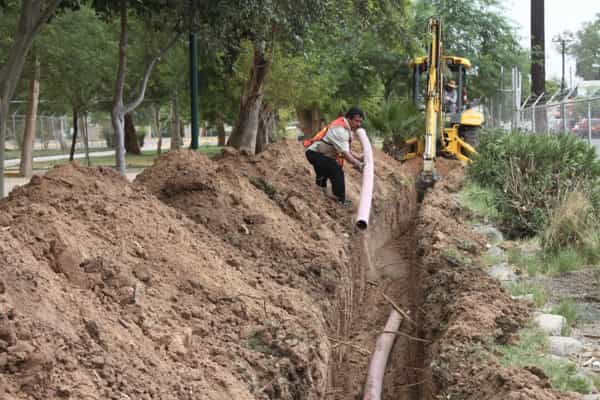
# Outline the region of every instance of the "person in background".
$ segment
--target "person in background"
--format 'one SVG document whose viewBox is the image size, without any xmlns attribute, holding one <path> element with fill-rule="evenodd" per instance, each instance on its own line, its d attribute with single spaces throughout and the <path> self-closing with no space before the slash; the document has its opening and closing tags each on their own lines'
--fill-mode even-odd
<svg viewBox="0 0 600 400">
<path fill-rule="evenodd" d="M 316 174 L 316 183 L 326 194 L 327 180 L 331 180 L 332 191 L 340 205 L 348 206 L 352 203 L 345 197 L 345 178 L 343 168 L 344 160 L 349 162 L 356 169 L 362 172 L 364 166 L 362 158 L 351 154 L 351 145 L 352 135 L 362 124 L 364 117 L 362 110 L 357 107 L 352 107 L 342 116 L 334 120 L 312 138 L 305 141 L 303 145 L 307 148 L 305 153 L 308 160 L 312 165 Z"/>
<path fill-rule="evenodd" d="M 443 100 L 443 104 L 445 112 L 450 113 L 457 113 L 457 102 L 458 98 L 456 81 L 452 80 L 449 80 L 444 87 Z"/>
</svg>

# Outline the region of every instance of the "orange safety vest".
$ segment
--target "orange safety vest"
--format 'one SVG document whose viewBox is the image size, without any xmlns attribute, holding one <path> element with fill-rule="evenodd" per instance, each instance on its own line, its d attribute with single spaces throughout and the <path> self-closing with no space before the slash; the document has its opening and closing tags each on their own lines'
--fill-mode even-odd
<svg viewBox="0 0 600 400">
<path fill-rule="evenodd" d="M 327 144 L 331 145 L 323 140 L 326 136 L 330 128 L 340 126 L 345 128 L 351 130 L 347 121 L 344 117 L 339 117 L 326 126 L 318 132 L 311 138 L 304 140 L 303 143 L 304 147 L 307 148 L 317 141 L 322 141 Z M 336 161 L 342 168 L 344 163 L 344 157 L 343 153 L 339 152 L 336 155 Z M 352 139 L 352 135 L 350 135 L 350 142 Z"/>
</svg>

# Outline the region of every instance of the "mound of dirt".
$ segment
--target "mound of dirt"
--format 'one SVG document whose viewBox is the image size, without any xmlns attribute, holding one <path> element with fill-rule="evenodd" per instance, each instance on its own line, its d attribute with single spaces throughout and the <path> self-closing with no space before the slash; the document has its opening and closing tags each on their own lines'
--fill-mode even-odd
<svg viewBox="0 0 600 400">
<path fill-rule="evenodd" d="M 418 217 L 418 244 L 421 256 L 420 283 L 419 331 L 418 336 L 426 339 L 431 343 L 423 352 L 424 360 L 423 365 L 430 367 L 420 377 L 424 383 L 419 394 L 425 398 L 432 394 L 440 398 L 481 399 L 577 399 L 579 395 L 561 393 L 551 388 L 548 378 L 537 368 L 519 369 L 502 367 L 496 358 L 491 343 L 505 344 L 517 340 L 516 332 L 529 318 L 529 309 L 522 303 L 512 300 L 507 292 L 478 266 L 476 256 L 481 250 L 481 241 L 463 222 L 464 214 L 452 194 L 456 189 L 461 177 L 459 172 L 453 170 L 449 177 L 426 196 Z"/>
<path fill-rule="evenodd" d="M 402 307 L 413 317 L 401 327 L 410 337 L 399 338 L 386 379 L 385 398 L 428 399 L 448 394 L 471 399 L 523 398 L 558 399 L 542 378 L 526 371 L 500 368 L 494 359 L 479 359 L 471 344 L 508 341 L 527 316 L 527 310 L 511 301 L 507 294 L 472 264 L 483 242 L 460 222 L 461 211 L 448 192 L 459 188 L 462 168 L 455 162 L 439 159 L 438 170 L 445 178 L 418 208 L 414 182 L 421 161 L 415 159 L 403 165 L 377 151 L 375 191 L 369 231 L 362 233 L 354 229 L 356 207 L 342 208 L 314 185 L 314 174 L 297 141 L 281 141 L 257 156 L 247 156 L 228 149 L 217 160 L 189 151 L 168 152 L 137 177 L 133 185 L 107 168 L 84 168 L 75 163 L 54 169 L 0 201 L 0 398 L 5 399 L 344 399 L 360 397 L 371 352 L 391 307 Z M 358 204 L 360 173 L 347 168 L 347 196 Z"/>
</svg>

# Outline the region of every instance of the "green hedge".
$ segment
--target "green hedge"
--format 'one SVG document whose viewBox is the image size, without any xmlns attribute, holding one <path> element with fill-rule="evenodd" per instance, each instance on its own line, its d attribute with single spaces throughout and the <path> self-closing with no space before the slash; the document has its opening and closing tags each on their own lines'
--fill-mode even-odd
<svg viewBox="0 0 600 400">
<path fill-rule="evenodd" d="M 567 194 L 574 191 L 580 191 L 588 194 L 595 210 L 600 210 L 600 163 L 596 158 L 594 148 L 573 136 L 568 134 L 553 136 L 515 132 L 509 134 L 487 130 L 481 133 L 481 140 L 478 150 L 479 154 L 474 159 L 468 170 L 469 177 L 483 187 L 494 190 L 497 194 L 494 204 L 499 212 L 499 221 L 509 236 L 516 237 L 530 236 L 543 232 L 552 210 L 557 207 Z"/>
</svg>

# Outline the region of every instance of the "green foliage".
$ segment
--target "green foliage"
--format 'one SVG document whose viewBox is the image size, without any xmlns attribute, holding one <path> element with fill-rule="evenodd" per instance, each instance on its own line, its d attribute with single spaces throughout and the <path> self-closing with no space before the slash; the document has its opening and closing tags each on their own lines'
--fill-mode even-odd
<svg viewBox="0 0 600 400">
<path fill-rule="evenodd" d="M 591 388 L 588 381 L 578 376 L 576 365 L 568 361 L 556 360 L 545 354 L 548 348 L 547 335 L 542 331 L 536 328 L 529 327 L 520 331 L 519 336 L 520 340 L 516 345 L 504 346 L 506 345 L 498 346 L 498 350 L 502 355 L 501 364 L 508 366 L 524 367 L 531 366 L 538 366 L 548 376 L 553 388 L 557 389 L 564 392 L 569 391 L 573 391 L 584 394 L 589 393 Z"/>
<path fill-rule="evenodd" d="M 598 261 L 600 258 L 600 225 L 597 214 L 590 201 L 588 194 L 580 191 L 566 193 L 564 197 L 560 202 L 557 207 L 551 210 L 548 219 L 548 223 L 541 235 L 541 243 L 544 249 L 550 253 L 555 253 L 567 248 L 573 249 L 579 253 L 591 263 Z"/>
<path fill-rule="evenodd" d="M 385 140 L 392 140 L 397 141 L 406 139 L 412 137 L 422 137 L 424 133 L 424 114 L 415 107 L 409 99 L 403 98 L 392 98 L 385 99 L 379 103 L 379 108 L 370 114 L 369 121 L 375 132 L 384 137 Z"/>
<path fill-rule="evenodd" d="M 478 152 L 468 170 L 469 177 L 483 187 L 493 190 L 496 194 L 496 205 L 498 209 L 500 222 L 508 234 L 513 237 L 532 236 L 543 231 L 552 210 L 557 207 L 564 195 L 575 190 L 583 190 L 590 194 L 590 201 L 595 210 L 600 210 L 600 163 L 596 158 L 594 148 L 570 135 L 551 136 L 541 135 L 528 135 L 520 133 L 502 134 L 498 132 L 488 131 L 481 135 L 481 141 Z"/>
<path fill-rule="evenodd" d="M 83 7 L 78 11 L 67 11 L 56 17 L 36 39 L 36 52 L 42 63 L 42 90 L 55 101 L 50 104 L 58 104 L 62 109 L 52 110 L 60 112 L 70 112 L 72 108 L 77 108 L 81 112 L 100 106 L 96 102 L 101 98 L 110 98 L 114 80 L 114 66 L 117 61 L 117 46 L 111 26 L 99 20 L 91 9 Z M 108 109 L 109 103 L 103 105 Z"/>
<path fill-rule="evenodd" d="M 585 23 L 581 29 L 575 33 L 575 42 L 569 48 L 569 53 L 576 58 L 576 74 L 586 80 L 595 80 L 600 79 L 600 68 L 594 66 L 598 61 L 600 57 L 600 51 L 597 44 L 600 43 L 600 14 L 597 14 L 594 21 Z"/>
<path fill-rule="evenodd" d="M 528 56 L 525 50 L 519 45 L 518 36 L 508 17 L 503 14 L 503 2 L 495 0 L 449 1 L 433 2 L 425 0 L 420 0 L 415 3 L 416 15 L 416 34 L 425 39 L 428 18 L 435 15 L 441 17 L 444 46 L 446 55 L 454 55 L 468 58 L 474 67 L 471 73 L 477 76 L 470 78 L 469 89 L 469 98 L 475 98 L 485 96 L 491 97 L 496 94 L 497 84 L 500 80 L 500 66 L 507 70 L 509 66 L 518 65 L 521 70 L 529 70 Z M 425 43 L 425 47 L 430 43 Z"/>
<path fill-rule="evenodd" d="M 533 294 L 534 303 L 538 308 L 542 308 L 545 304 L 547 300 L 547 295 L 544 289 L 540 286 L 530 282 L 519 281 L 511 284 L 509 289 L 512 296 L 521 296 L 529 294 Z"/>
<path fill-rule="evenodd" d="M 569 331 L 561 332 L 562 336 L 568 336 L 570 328 L 575 325 L 579 317 L 579 313 L 576 305 L 573 301 L 569 300 L 562 300 L 559 304 L 552 308 L 551 313 L 563 316 L 567 321 L 567 325 L 566 327 Z"/>
<path fill-rule="evenodd" d="M 492 189 L 484 188 L 480 185 L 469 180 L 461 189 L 458 195 L 461 204 L 472 212 L 477 216 L 494 221 L 498 218 L 499 214 L 495 206 L 496 195 Z"/>
</svg>

